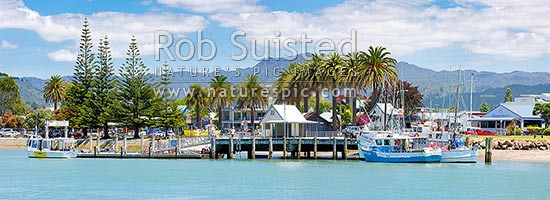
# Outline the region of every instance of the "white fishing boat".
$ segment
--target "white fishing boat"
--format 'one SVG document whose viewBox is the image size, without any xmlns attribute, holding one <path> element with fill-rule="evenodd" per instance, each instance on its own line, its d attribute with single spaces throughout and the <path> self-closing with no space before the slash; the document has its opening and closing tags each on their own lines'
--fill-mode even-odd
<svg viewBox="0 0 550 200">
<path fill-rule="evenodd" d="M 27 152 L 29 158 L 74 158 L 77 156 L 76 145 L 76 140 L 69 138 L 62 138 L 48 139 L 33 135 L 33 136 L 29 137 L 26 144 Z"/>
<path fill-rule="evenodd" d="M 419 163 L 440 162 L 441 158 L 441 149 L 433 148 L 427 146 L 427 138 L 404 136 L 400 134 L 395 134 L 385 131 L 369 131 L 363 132 L 357 137 L 360 157 L 364 158 L 368 162 L 408 163 Z"/>
</svg>

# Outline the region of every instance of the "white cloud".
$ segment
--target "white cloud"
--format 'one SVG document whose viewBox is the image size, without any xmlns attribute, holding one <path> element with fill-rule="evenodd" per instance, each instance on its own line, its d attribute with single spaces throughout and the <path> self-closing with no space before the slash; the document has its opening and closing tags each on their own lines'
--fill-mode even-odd
<svg viewBox="0 0 550 200">
<path fill-rule="evenodd" d="M 4 49 L 15 49 L 19 47 L 19 45 L 11 43 L 5 40 L 2 40 L 1 43 L 1 48 Z"/>
<path fill-rule="evenodd" d="M 165 30 L 171 32 L 175 35 L 180 36 L 206 28 L 208 22 L 203 16 L 169 13 L 155 13 L 133 14 L 117 12 L 97 12 L 88 17 L 93 40 L 95 48 L 100 38 L 107 34 L 110 40 L 114 57 L 124 57 L 130 38 L 134 35 L 138 40 L 143 55 L 150 55 L 154 53 L 152 48 L 143 48 L 146 47 L 152 47 L 154 43 L 154 31 L 159 30 Z M 76 50 L 80 35 L 83 20 L 86 15 L 69 13 L 47 16 L 42 16 L 37 12 L 27 8 L 21 0 L 9 0 L 0 2 L 0 28 L 14 28 L 35 31 L 45 40 L 51 42 L 59 42 L 70 40 L 75 42 L 74 49 L 70 51 Z"/>
<path fill-rule="evenodd" d="M 256 5 L 259 0 L 158 0 L 159 3 L 167 5 L 173 7 L 181 8 L 191 10 L 196 12 L 211 13 L 235 13 L 254 12 L 258 12 L 266 10 L 264 7 Z"/>
<path fill-rule="evenodd" d="M 349 37 L 351 29 L 357 30 L 358 36 L 358 47 L 363 50 L 370 45 L 384 45 L 395 55 L 409 55 L 422 50 L 458 45 L 471 52 L 478 54 L 500 56 L 511 58 L 526 59 L 550 55 L 550 24 L 546 21 L 550 16 L 550 1 L 536 0 L 532 1 L 484 0 L 456 0 L 456 7 L 444 8 L 434 5 L 432 0 L 400 1 L 381 0 L 373 1 L 349 0 L 340 4 L 310 13 L 302 13 L 282 11 L 267 11 L 252 13 L 225 13 L 211 15 L 212 19 L 219 22 L 223 27 L 233 27 L 247 32 L 247 38 L 273 38 L 273 31 L 280 30 L 283 39 L 287 37 L 297 39 L 302 33 L 306 33 L 313 39 L 329 38 L 336 40 Z"/>
<path fill-rule="evenodd" d="M 70 50 L 65 49 L 62 49 L 48 53 L 48 56 L 51 60 L 61 62 L 65 61 L 68 62 L 75 62 L 77 55 L 77 53 L 69 51 Z"/>
</svg>

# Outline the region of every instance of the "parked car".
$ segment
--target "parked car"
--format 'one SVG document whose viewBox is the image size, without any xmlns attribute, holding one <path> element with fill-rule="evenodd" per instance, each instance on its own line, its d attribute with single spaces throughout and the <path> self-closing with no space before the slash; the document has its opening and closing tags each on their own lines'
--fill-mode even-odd
<svg viewBox="0 0 550 200">
<path fill-rule="evenodd" d="M 475 127 L 467 127 L 465 131 L 465 134 L 468 135 L 477 135 L 482 132 L 481 128 Z"/>
<path fill-rule="evenodd" d="M 168 130 L 167 132 L 167 136 L 171 137 L 175 136 L 175 132 L 174 134 L 173 130 Z"/>
<path fill-rule="evenodd" d="M 74 131 L 73 131 L 71 135 L 75 138 L 79 138 L 83 137 L 83 134 L 80 132 L 82 131 L 76 130 Z"/>
<path fill-rule="evenodd" d="M 149 132 L 148 137 L 153 137 L 153 135 L 158 138 L 159 137 L 163 137 L 165 136 L 165 132 L 160 130 L 155 130 L 157 131 L 153 131 Z"/>
<path fill-rule="evenodd" d="M 64 136 L 64 133 L 61 131 L 56 129 L 54 130 L 50 133 L 49 137 L 53 138 L 60 137 Z"/>
<path fill-rule="evenodd" d="M 0 136 L 3 137 L 14 137 L 19 135 L 19 133 L 10 128 L 2 128 L 4 129 L 0 129 Z"/>
</svg>

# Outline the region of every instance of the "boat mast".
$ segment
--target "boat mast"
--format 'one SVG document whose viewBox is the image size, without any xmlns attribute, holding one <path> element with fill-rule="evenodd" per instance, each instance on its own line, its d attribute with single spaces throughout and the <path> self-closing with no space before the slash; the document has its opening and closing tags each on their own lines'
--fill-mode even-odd
<svg viewBox="0 0 550 200">
<path fill-rule="evenodd" d="M 461 99 L 459 98 L 460 92 L 460 87 L 461 83 L 460 79 L 461 73 L 461 66 L 458 71 L 458 80 L 456 94 L 456 107 L 454 111 L 454 127 L 455 125 L 453 133 L 454 132 L 456 132 L 458 128 L 457 124 L 457 120 L 458 116 L 457 116 L 460 103 L 459 100 Z"/>
</svg>

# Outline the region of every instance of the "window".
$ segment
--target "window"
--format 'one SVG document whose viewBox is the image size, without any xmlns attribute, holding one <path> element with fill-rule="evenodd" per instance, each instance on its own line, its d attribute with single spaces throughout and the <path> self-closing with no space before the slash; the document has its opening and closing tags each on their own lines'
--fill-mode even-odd
<svg viewBox="0 0 550 200">
<path fill-rule="evenodd" d="M 381 140 L 376 140 L 376 144 L 378 145 L 382 145 L 382 144 Z"/>
<path fill-rule="evenodd" d="M 384 145 L 390 145 L 390 144 L 389 140 L 384 140 Z"/>
</svg>

